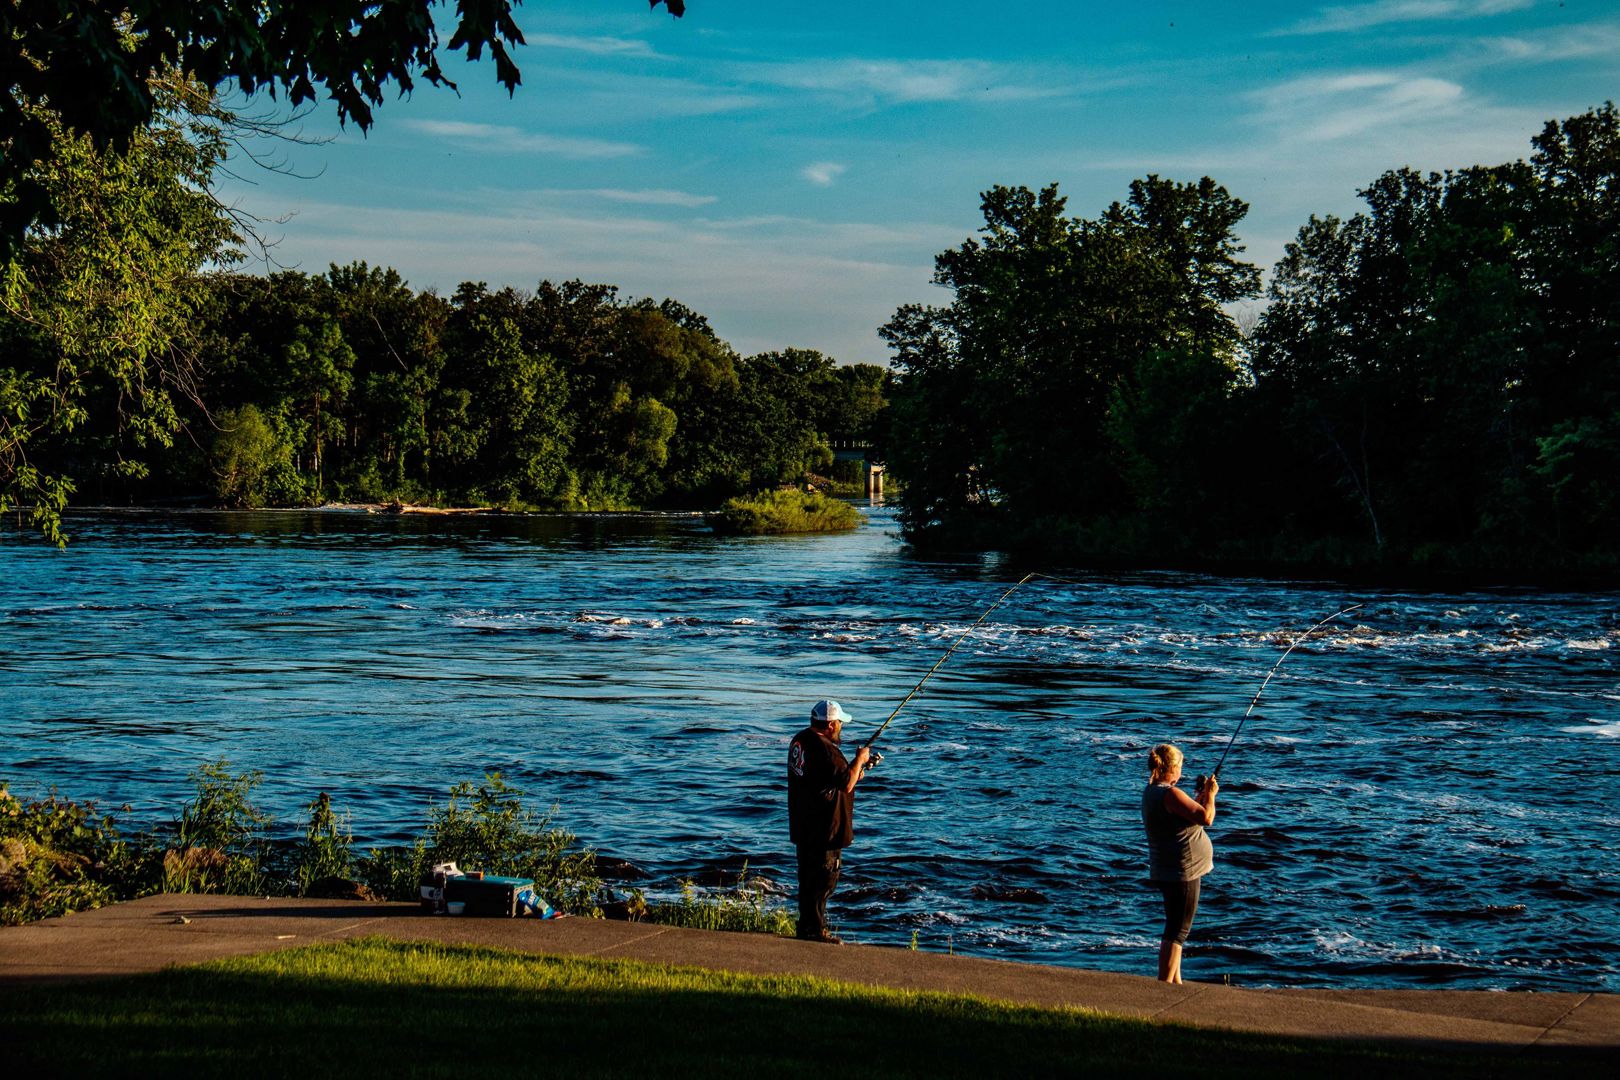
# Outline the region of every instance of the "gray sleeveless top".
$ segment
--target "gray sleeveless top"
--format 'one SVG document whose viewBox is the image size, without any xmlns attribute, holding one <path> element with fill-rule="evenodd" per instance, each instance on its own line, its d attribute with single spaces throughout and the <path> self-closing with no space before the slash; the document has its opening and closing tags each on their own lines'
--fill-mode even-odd
<svg viewBox="0 0 1620 1080">
<path fill-rule="evenodd" d="M 1203 827 L 1172 813 L 1164 807 L 1164 798 L 1172 785 L 1151 783 L 1143 790 L 1142 813 L 1149 846 L 1150 880 L 1157 882 L 1175 882 L 1195 880 L 1210 872 L 1214 866 L 1212 845 Z"/>
</svg>

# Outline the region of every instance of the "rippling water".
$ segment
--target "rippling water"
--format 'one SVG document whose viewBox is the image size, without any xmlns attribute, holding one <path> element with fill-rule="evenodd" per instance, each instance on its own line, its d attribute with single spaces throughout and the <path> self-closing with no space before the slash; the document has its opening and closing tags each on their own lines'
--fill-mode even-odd
<svg viewBox="0 0 1620 1080">
<path fill-rule="evenodd" d="M 1168 738 L 1187 750 L 1189 775 L 1212 766 L 1265 673 L 1296 633 L 1352 599 L 1366 607 L 1296 651 L 1266 693 L 1224 767 L 1216 862 L 1185 962 L 1187 977 L 1256 984 L 1620 990 L 1620 595 L 1497 591 L 1427 594 L 1176 574 L 1100 576 L 1053 571 L 1083 583 L 1035 581 L 1013 594 L 906 709 L 880 744 L 888 759 L 864 784 L 833 921 L 858 940 L 1141 973 L 1153 970 L 1159 898 L 1147 889 L 1138 805 L 1148 746 Z M 187 771 L 218 756 L 267 774 L 260 801 L 291 831 L 318 790 L 351 810 L 357 839 L 389 842 L 419 833 L 426 805 L 456 781 L 500 769 L 593 846 L 645 869 L 650 893 L 747 865 L 792 891 L 782 794 L 785 744 L 818 697 L 839 698 L 863 736 L 1022 571 L 993 559 L 925 560 L 908 554 L 881 508 L 856 534 L 807 538 L 716 539 L 695 518 L 398 518 L 335 514 L 81 514 L 65 553 L 0 533 L 0 775 L 22 794 L 54 787 L 155 822 L 172 815 L 188 793 Z"/>
</svg>

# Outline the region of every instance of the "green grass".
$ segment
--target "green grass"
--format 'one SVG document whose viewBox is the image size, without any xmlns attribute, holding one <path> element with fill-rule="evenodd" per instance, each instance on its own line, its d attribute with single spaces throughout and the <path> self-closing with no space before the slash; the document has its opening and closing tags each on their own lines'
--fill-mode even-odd
<svg viewBox="0 0 1620 1080">
<path fill-rule="evenodd" d="M 874 989 L 803 977 L 759 977 L 623 961 L 535 956 L 487 948 L 397 942 L 373 938 L 240 958 L 131 978 L 77 984 L 0 987 L 0 1034 L 9 1075 L 364 1076 L 815 1076 L 1033 1076 L 1056 1075 L 1339 1076 L 1528 1074 L 1548 1060 L 1460 1054 L 1380 1054 L 1376 1049 L 1228 1034 L 1104 1017 L 1090 1012 L 1019 1007 L 963 996 Z"/>
<path fill-rule="evenodd" d="M 724 534 L 757 535 L 841 531 L 858 527 L 864 519 L 851 505 L 820 493 L 786 489 L 727 500 L 718 511 L 705 515 L 705 520 L 716 532 Z"/>
</svg>

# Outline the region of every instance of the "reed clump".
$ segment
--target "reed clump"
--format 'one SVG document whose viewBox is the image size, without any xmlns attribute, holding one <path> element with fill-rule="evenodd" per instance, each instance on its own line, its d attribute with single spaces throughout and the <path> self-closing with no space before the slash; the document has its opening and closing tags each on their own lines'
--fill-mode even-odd
<svg viewBox="0 0 1620 1080">
<path fill-rule="evenodd" d="M 638 890 L 631 896 L 630 909 L 643 921 L 666 925 L 715 930 L 766 933 L 789 937 L 796 936 L 797 919 L 789 910 L 771 904 L 768 883 L 757 875 L 749 876 L 746 865 L 732 888 L 700 893 L 692 879 L 682 882 L 680 899 L 669 903 L 648 903 Z"/>
</svg>

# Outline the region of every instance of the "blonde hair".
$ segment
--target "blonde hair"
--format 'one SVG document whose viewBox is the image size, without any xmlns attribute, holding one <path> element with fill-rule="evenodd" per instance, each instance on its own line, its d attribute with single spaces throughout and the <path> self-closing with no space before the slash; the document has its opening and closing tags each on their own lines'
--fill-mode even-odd
<svg viewBox="0 0 1620 1080">
<path fill-rule="evenodd" d="M 1164 743 L 1154 746 L 1149 754 L 1150 782 L 1160 782 L 1182 763 L 1184 754 L 1173 744 Z"/>
</svg>

